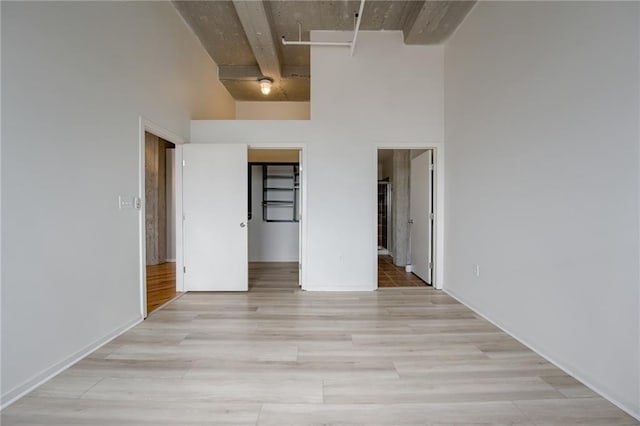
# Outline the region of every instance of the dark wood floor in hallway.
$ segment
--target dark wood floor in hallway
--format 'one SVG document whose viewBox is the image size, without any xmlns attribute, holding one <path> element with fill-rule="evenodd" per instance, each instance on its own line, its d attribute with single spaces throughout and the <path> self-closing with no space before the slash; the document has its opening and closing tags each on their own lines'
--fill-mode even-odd
<svg viewBox="0 0 640 426">
<path fill-rule="evenodd" d="M 394 265 L 392 256 L 384 255 L 378 255 L 378 288 L 393 287 L 426 287 L 428 284 L 412 273 L 406 272 L 404 268 Z"/>
<path fill-rule="evenodd" d="M 4 410 L 1 415 L 2 425 L 168 426 L 221 425 L 500 425 L 638 425 L 634 419 L 443 292 L 427 287 L 385 288 L 370 292 L 309 292 L 298 290 L 296 264 L 252 264 L 250 292 L 188 293 L 158 310 L 142 323 L 112 341 Z"/>
<path fill-rule="evenodd" d="M 176 290 L 176 262 L 166 262 L 158 265 L 150 265 L 146 267 L 147 303 L 147 314 L 151 313 L 161 306 L 180 294 Z"/>
</svg>

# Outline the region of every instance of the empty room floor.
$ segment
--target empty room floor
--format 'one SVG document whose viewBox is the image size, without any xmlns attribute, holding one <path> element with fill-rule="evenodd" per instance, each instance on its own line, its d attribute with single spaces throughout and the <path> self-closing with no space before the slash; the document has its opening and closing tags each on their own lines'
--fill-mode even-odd
<svg viewBox="0 0 640 426">
<path fill-rule="evenodd" d="M 375 292 L 342 293 L 298 291 L 291 265 L 255 265 L 253 289 L 245 293 L 188 293 L 153 314 L 149 318 L 7 408 L 2 414 L 2 425 L 169 425 L 256 424 L 265 425 L 302 424 L 523 425 L 634 425 L 639 423 L 441 291 L 429 287 L 381 289 Z"/>
</svg>

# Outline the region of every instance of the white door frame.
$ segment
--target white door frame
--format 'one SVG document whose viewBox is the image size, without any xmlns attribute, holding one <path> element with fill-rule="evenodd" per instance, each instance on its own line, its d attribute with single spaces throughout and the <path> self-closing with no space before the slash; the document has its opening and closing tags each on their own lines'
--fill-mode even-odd
<svg viewBox="0 0 640 426">
<path fill-rule="evenodd" d="M 374 219 L 373 235 L 377 235 L 377 188 L 378 150 L 383 149 L 429 149 L 433 150 L 435 169 L 434 184 L 435 222 L 433 231 L 434 247 L 433 255 L 434 259 L 433 287 L 437 289 L 444 289 L 444 283 L 444 168 L 444 145 L 441 143 L 428 142 L 420 143 L 400 143 L 382 142 L 374 145 L 373 161 L 374 167 L 371 169 L 375 172 L 371 179 L 372 185 L 371 187 L 373 204 L 371 210 L 372 215 Z M 372 256 L 374 260 L 374 275 L 376 279 L 375 289 L 377 287 L 378 274 L 377 263 L 378 256 L 377 249 L 377 244 L 372 249 Z"/>
<path fill-rule="evenodd" d="M 183 292 L 184 285 L 183 274 L 178 272 L 183 270 L 183 240 L 182 171 L 182 147 L 187 141 L 181 137 L 143 117 L 139 116 L 139 196 L 141 203 L 139 214 L 139 243 L 140 289 L 141 311 L 142 317 L 146 318 L 148 314 L 147 310 L 146 261 L 146 229 L 145 182 L 145 131 L 175 144 L 175 178 L 176 210 L 175 214 L 176 232 L 175 238 L 176 250 L 176 291 Z"/>
<path fill-rule="evenodd" d="M 307 253 L 307 185 L 308 167 L 306 143 L 286 143 L 268 142 L 266 143 L 248 143 L 248 149 L 295 149 L 301 151 L 301 161 L 300 166 L 302 169 L 302 183 L 301 181 L 302 189 L 301 206 L 302 216 L 300 230 L 299 245 L 300 257 L 299 262 L 302 266 L 299 272 L 300 287 L 305 290 L 306 277 Z"/>
</svg>

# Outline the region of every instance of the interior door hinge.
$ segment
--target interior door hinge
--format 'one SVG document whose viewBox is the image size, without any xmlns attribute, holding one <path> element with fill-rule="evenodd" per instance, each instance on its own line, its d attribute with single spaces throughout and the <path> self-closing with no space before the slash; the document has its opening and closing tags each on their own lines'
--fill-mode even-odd
<svg viewBox="0 0 640 426">
<path fill-rule="evenodd" d="M 428 262 L 428 269 L 432 269 L 433 267 L 432 262 Z"/>
<path fill-rule="evenodd" d="M 435 165 L 433 164 L 429 164 L 429 170 L 431 171 L 435 170 Z"/>
<path fill-rule="evenodd" d="M 430 220 L 434 220 L 435 219 L 435 215 L 433 212 L 429 214 L 429 216 Z"/>
<path fill-rule="evenodd" d="M 183 273 L 186 273 L 186 266 L 183 266 Z"/>
</svg>

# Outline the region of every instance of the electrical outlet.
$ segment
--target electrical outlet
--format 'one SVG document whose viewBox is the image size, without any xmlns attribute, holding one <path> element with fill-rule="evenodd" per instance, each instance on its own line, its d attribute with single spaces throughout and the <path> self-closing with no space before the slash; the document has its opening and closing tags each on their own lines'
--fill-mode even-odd
<svg viewBox="0 0 640 426">
<path fill-rule="evenodd" d="M 474 264 L 473 271 L 474 275 L 477 277 L 481 276 L 480 275 L 480 265 L 478 264 Z"/>
</svg>

